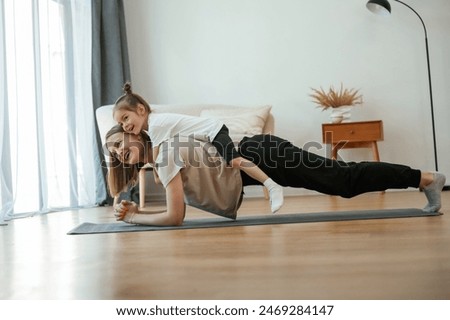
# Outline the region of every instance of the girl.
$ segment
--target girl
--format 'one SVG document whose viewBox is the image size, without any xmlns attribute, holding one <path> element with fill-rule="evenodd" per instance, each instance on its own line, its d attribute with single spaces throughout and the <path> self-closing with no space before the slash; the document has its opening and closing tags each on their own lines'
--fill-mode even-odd
<svg viewBox="0 0 450 320">
<path fill-rule="evenodd" d="M 145 134 L 137 135 L 124 133 L 120 126 L 114 126 L 106 136 L 107 147 L 113 160 L 110 164 L 108 182 L 110 192 L 114 196 L 136 180 L 137 174 L 136 165 L 140 162 L 152 162 L 166 190 L 167 211 L 161 213 L 145 214 L 149 211 L 140 211 L 136 204 L 124 201 L 114 207 L 117 219 L 130 223 L 153 225 L 179 225 L 183 223 L 186 204 L 223 216 L 234 219 L 242 199 L 242 187 L 257 182 L 238 169 L 227 167 L 222 157 L 218 156 L 208 142 L 196 140 L 191 137 L 184 140 L 170 139 L 161 145 L 161 151 L 156 159 L 152 159 L 151 144 Z M 411 187 L 423 189 L 429 203 L 422 209 L 427 212 L 438 212 L 441 207 L 441 191 L 445 183 L 445 176 L 439 173 L 425 172 L 402 165 L 380 162 L 372 162 L 348 163 L 325 158 L 292 145 L 289 141 L 270 135 L 258 135 L 251 137 L 245 137 L 239 144 L 240 154 L 260 167 L 264 172 L 278 183 L 284 186 L 308 189 L 331 195 L 337 195 L 348 198 L 367 192 L 376 191 L 383 191 L 390 188 L 401 189 Z M 127 160 L 119 155 L 129 154 Z"/>
<path fill-rule="evenodd" d="M 118 98 L 113 109 L 113 118 L 123 129 L 126 133 L 132 133 L 139 135 L 142 130 L 147 131 L 153 146 L 153 159 L 157 157 L 159 147 L 161 143 L 176 136 L 193 136 L 197 139 L 211 142 L 217 150 L 221 156 L 225 159 L 227 164 L 242 170 L 251 177 L 258 181 L 266 187 L 269 193 L 272 213 L 277 212 L 282 206 L 284 201 L 283 194 L 283 188 L 268 177 L 265 173 L 252 163 L 242 157 L 236 149 L 229 135 L 228 129 L 223 123 L 218 120 L 210 118 L 203 118 L 172 113 L 152 113 L 150 106 L 141 96 L 132 92 L 130 83 L 125 83 L 124 88 L 125 94 Z"/>
</svg>

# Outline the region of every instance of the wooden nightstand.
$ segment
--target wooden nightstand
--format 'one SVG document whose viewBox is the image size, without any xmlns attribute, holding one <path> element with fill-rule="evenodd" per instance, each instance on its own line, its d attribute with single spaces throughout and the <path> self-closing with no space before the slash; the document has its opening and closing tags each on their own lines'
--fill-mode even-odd
<svg viewBox="0 0 450 320">
<path fill-rule="evenodd" d="M 380 161 L 377 142 L 383 140 L 383 124 L 381 120 L 377 120 L 375 121 L 349 122 L 343 123 L 332 123 L 322 124 L 322 131 L 323 143 L 330 144 L 332 147 L 331 155 L 333 159 L 337 159 L 337 154 L 340 149 L 349 148 L 372 148 L 373 156 L 375 161 Z"/>
</svg>

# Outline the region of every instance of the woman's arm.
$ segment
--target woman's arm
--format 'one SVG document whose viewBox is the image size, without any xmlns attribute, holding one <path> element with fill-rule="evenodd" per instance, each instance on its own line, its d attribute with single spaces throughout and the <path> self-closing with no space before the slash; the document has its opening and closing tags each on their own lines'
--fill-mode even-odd
<svg viewBox="0 0 450 320">
<path fill-rule="evenodd" d="M 155 169 L 153 169 L 154 180 L 156 184 L 162 184 L 162 183 Z"/>
<path fill-rule="evenodd" d="M 157 159 L 159 152 L 159 146 L 157 146 L 152 148 L 152 156 L 153 162 L 156 158 Z M 153 172 L 155 183 L 158 184 L 162 184 L 157 172 L 154 168 L 153 171 Z"/>
<path fill-rule="evenodd" d="M 162 213 L 146 214 L 151 212 L 140 212 L 138 207 L 135 203 L 123 202 L 115 207 L 115 213 L 117 220 L 121 220 L 128 223 L 161 226 L 182 225 L 185 215 L 185 209 L 183 185 L 180 173 L 178 172 L 176 176 L 168 183 L 166 190 L 167 211 Z"/>
</svg>

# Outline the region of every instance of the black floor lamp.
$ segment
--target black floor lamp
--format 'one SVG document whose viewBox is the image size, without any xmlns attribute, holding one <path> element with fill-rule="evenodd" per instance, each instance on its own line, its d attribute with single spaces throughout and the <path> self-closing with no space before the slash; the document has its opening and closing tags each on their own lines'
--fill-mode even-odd
<svg viewBox="0 0 450 320">
<path fill-rule="evenodd" d="M 425 34 L 425 42 L 427 63 L 428 73 L 429 89 L 431 110 L 432 130 L 435 164 L 435 170 L 438 171 L 438 164 L 437 151 L 436 138 L 435 127 L 434 112 L 433 103 L 432 88 L 431 79 L 430 64 L 428 44 L 427 31 L 423 20 L 419 14 L 411 7 L 407 4 L 402 2 L 403 1 L 393 0 L 400 3 L 407 7 L 415 13 L 422 23 Z M 390 3 L 386 0 L 371 0 L 367 2 L 366 7 L 372 12 L 379 15 L 389 15 L 391 12 L 391 8 Z"/>
</svg>

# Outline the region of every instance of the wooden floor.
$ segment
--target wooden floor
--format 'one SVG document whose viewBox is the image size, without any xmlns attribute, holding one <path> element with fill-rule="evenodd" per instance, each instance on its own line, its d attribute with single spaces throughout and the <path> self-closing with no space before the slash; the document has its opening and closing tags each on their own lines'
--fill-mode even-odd
<svg viewBox="0 0 450 320">
<path fill-rule="evenodd" d="M 443 215 L 435 217 L 408 218 L 342 222 L 330 222 L 187 230 L 88 235 L 66 235 L 67 231 L 83 222 L 114 222 L 110 208 L 96 208 L 54 213 L 37 217 L 16 220 L 0 228 L 0 299 L 351 299 L 450 299 L 450 192 L 443 192 Z M 280 213 L 294 213 L 338 210 L 422 207 L 425 203 L 424 194 L 417 191 L 372 193 L 349 200 L 327 196 L 288 197 Z M 239 215 L 270 214 L 268 202 L 263 199 L 245 199 Z M 211 216 L 194 209 L 188 209 L 188 218 Z"/>
</svg>

